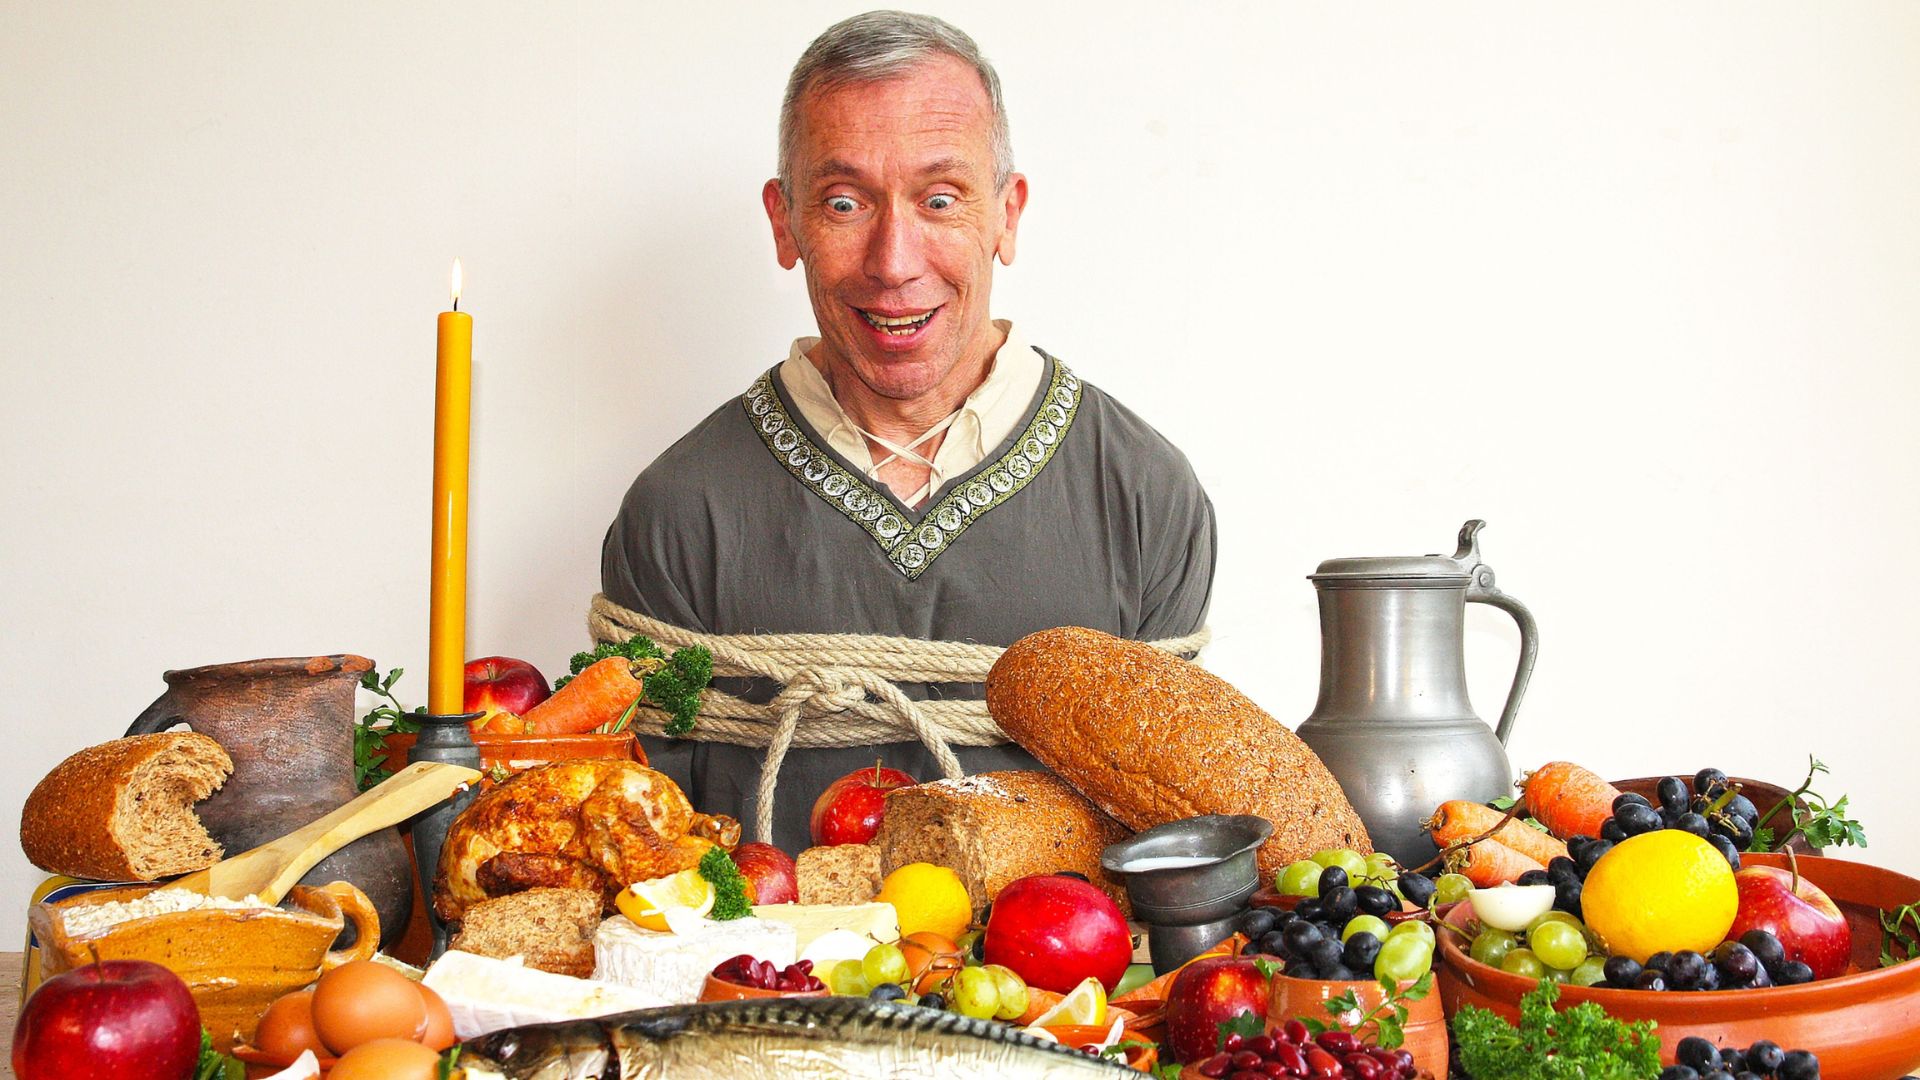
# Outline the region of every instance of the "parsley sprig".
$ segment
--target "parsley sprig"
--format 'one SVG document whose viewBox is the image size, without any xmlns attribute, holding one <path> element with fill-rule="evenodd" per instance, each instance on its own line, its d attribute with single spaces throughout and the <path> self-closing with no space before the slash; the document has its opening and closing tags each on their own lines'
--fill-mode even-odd
<svg viewBox="0 0 1920 1080">
<path fill-rule="evenodd" d="M 1880 910 L 1878 918 L 1882 933 L 1880 956 L 1880 967 L 1888 967 L 1920 957 L 1920 900 L 1892 911 Z"/>
<path fill-rule="evenodd" d="M 701 646 L 690 646 L 676 650 L 670 655 L 647 637 L 636 635 L 622 643 L 601 643 L 593 650 L 574 654 L 569 663 L 571 674 L 555 681 L 556 691 L 595 662 L 618 655 L 636 663 L 650 662 L 651 670 L 641 678 L 645 701 L 671 715 L 663 730 L 668 736 L 681 736 L 692 730 L 699 710 L 702 694 L 712 679 L 712 657 L 710 651 Z M 615 726 L 618 731 L 631 716 L 631 707 Z"/>
<path fill-rule="evenodd" d="M 1352 988 L 1324 1002 L 1323 1006 L 1332 1018 L 1332 1022 L 1311 1018 L 1301 1018 L 1309 1031 L 1315 1036 L 1331 1030 L 1345 1029 L 1365 1038 L 1361 1030 L 1371 1023 L 1376 1030 L 1371 1040 L 1384 1049 L 1396 1049 L 1405 1042 L 1404 1026 L 1409 1012 L 1406 1003 L 1422 1000 L 1431 992 L 1434 974 L 1429 971 L 1403 989 L 1394 979 L 1382 977 L 1378 982 L 1384 992 L 1381 1002 L 1363 1013 L 1356 993 Z"/>
<path fill-rule="evenodd" d="M 1608 1015 L 1599 1005 L 1587 1001 L 1557 1014 L 1552 1006 L 1560 994 L 1557 985 L 1545 979 L 1520 1002 L 1520 1024 L 1516 1027 L 1495 1012 L 1464 1004 L 1452 1019 L 1454 1045 L 1458 1048 L 1461 1068 L 1471 1080 L 1650 1080 L 1660 1072 L 1659 1045 L 1653 1021 L 1623 1022 Z"/>
<path fill-rule="evenodd" d="M 715 921 L 727 921 L 749 915 L 753 912 L 746 898 L 746 880 L 726 851 L 715 845 L 707 851 L 698 865 L 698 873 L 714 887 L 715 902 L 707 917 Z"/>
<path fill-rule="evenodd" d="M 424 705 L 409 713 L 392 692 L 392 687 L 404 673 L 404 669 L 396 667 L 383 676 L 374 668 L 361 673 L 359 687 L 384 700 L 359 719 L 354 730 L 354 764 L 357 789 L 364 792 L 390 777 L 393 771 L 378 764 L 388 735 L 416 733 L 420 724 L 415 717 L 426 712 Z"/>
<path fill-rule="evenodd" d="M 1846 816 L 1849 796 L 1844 795 L 1831 803 L 1811 789 L 1815 776 L 1829 772 L 1828 766 L 1811 756 L 1807 778 L 1785 798 L 1764 812 L 1756 823 L 1748 851 L 1767 852 L 1781 850 L 1797 835 L 1803 836 L 1812 847 L 1822 848 L 1850 845 L 1864 848 L 1868 845 L 1862 824 Z M 1776 829 L 1769 824 L 1783 808 L 1788 811 L 1787 828 L 1776 838 Z"/>
</svg>

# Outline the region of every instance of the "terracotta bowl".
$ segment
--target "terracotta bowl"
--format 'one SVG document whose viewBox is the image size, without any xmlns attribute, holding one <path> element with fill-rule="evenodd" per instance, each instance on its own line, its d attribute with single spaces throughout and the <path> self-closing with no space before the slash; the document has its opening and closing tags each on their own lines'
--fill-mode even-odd
<svg viewBox="0 0 1920 1080">
<path fill-rule="evenodd" d="M 1077 1049 L 1090 1045 L 1097 1045 L 1105 1040 L 1111 1025 L 1060 1025 L 1047 1028 L 1048 1032 L 1064 1046 Z M 1157 1063 L 1157 1048 L 1127 1050 L 1126 1064 L 1139 1071 L 1150 1072 Z M 1143 1033 L 1127 1028 L 1123 1030 L 1120 1041 L 1145 1043 L 1154 1042 Z"/>
<path fill-rule="evenodd" d="M 1920 959 L 1880 969 L 1877 911 L 1920 901 L 1920 880 L 1862 863 L 1809 856 L 1797 860 L 1801 874 L 1828 893 L 1847 916 L 1853 935 L 1853 958 L 1847 974 L 1798 986 L 1736 991 L 1656 992 L 1562 986 L 1560 1007 L 1593 1000 L 1618 1019 L 1658 1021 L 1663 1061 L 1671 1064 L 1678 1041 L 1695 1034 L 1724 1047 L 1744 1047 L 1762 1038 L 1818 1054 L 1824 1080 L 1888 1080 L 1920 1069 Z M 1460 934 L 1440 934 L 1441 992 L 1448 1015 L 1467 1003 L 1490 1009 L 1517 1020 L 1519 999 L 1535 988 L 1535 982 L 1474 961 L 1462 950 Z M 1758 854 L 1742 857 L 1746 865 L 1787 866 L 1784 855 Z M 1473 915 L 1467 904 L 1449 914 L 1448 923 L 1463 930 Z"/>
<path fill-rule="evenodd" d="M 349 961 L 371 957 L 379 939 L 379 917 L 368 897 L 348 882 L 334 882 L 319 888 L 297 886 L 288 894 L 291 908 L 207 909 L 170 913 L 129 920 L 88 935 L 70 935 L 65 928 L 66 915 L 81 908 L 141 896 L 161 886 L 143 885 L 95 891 L 33 909 L 28 920 L 43 950 L 46 975 L 51 976 L 100 959 L 142 959 L 170 968 L 187 983 L 217 1049 L 224 1052 L 239 1042 L 249 1041 L 260 1016 L 281 994 L 311 984 L 320 974 Z M 349 920 L 359 931 L 353 948 L 328 951 Z"/>
<path fill-rule="evenodd" d="M 704 980 L 699 998 L 699 1002 L 709 1002 L 779 998 L 821 998 L 829 996 L 830 991 L 824 986 L 818 990 L 793 992 L 753 987 L 722 980 L 709 973 Z"/>
<path fill-rule="evenodd" d="M 1306 979 L 1278 975 L 1271 980 L 1266 1025 L 1269 1032 L 1276 1031 L 1290 1018 L 1331 1019 L 1323 1003 L 1352 990 L 1364 1012 L 1381 1004 L 1384 994 L 1380 983 L 1372 981 L 1341 981 Z M 1446 1076 L 1449 1062 L 1449 1043 L 1446 1019 L 1438 993 L 1429 992 L 1425 998 L 1407 1004 L 1408 1011 L 1403 1048 L 1413 1055 L 1418 1069 L 1439 1076 Z M 1364 1040 L 1374 1035 L 1370 1026 L 1358 1033 Z"/>
<path fill-rule="evenodd" d="M 494 782 L 526 769 L 556 761 L 583 759 L 629 759 L 644 765 L 649 760 L 632 731 L 624 731 L 615 734 L 589 733 L 558 735 L 511 735 L 486 733 L 474 735 L 473 739 L 481 755 L 481 769 Z M 384 743 L 385 767 L 396 770 L 410 762 L 408 755 L 416 740 L 413 734 L 389 735 Z"/>
</svg>

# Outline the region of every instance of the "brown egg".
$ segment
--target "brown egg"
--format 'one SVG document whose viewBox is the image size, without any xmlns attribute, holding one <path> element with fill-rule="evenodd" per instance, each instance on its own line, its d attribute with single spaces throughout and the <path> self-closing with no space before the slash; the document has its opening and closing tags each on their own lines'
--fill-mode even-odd
<svg viewBox="0 0 1920 1080">
<path fill-rule="evenodd" d="M 328 1071 L 328 1080 L 435 1080 L 438 1070 L 439 1054 L 416 1042 L 392 1038 L 380 1038 L 362 1044 L 346 1054 Z"/>
<path fill-rule="evenodd" d="M 315 1031 L 312 1010 L 313 990 L 308 989 L 285 994 L 273 1002 L 262 1016 L 251 1041 L 253 1046 L 276 1059 L 292 1062 L 302 1051 L 311 1049 L 317 1056 L 331 1056 Z"/>
<path fill-rule="evenodd" d="M 352 961 L 323 975 L 315 986 L 311 1011 L 316 1032 L 328 1049 L 342 1055 L 364 1043 L 383 1038 L 395 1038 L 417 1042 L 426 1030 L 428 1019 L 426 1004 L 414 983 L 400 973 L 371 961 Z"/>
<path fill-rule="evenodd" d="M 425 1046 L 441 1052 L 459 1041 L 455 1032 L 450 1011 L 442 998 L 430 987 L 420 984 L 416 987 L 424 1001 L 428 1017 L 427 1030 L 420 1040 Z"/>
</svg>

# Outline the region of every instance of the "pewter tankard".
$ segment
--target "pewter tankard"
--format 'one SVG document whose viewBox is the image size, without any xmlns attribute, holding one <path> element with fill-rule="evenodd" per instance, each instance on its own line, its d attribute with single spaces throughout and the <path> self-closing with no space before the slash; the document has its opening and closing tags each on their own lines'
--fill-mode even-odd
<svg viewBox="0 0 1920 1080">
<path fill-rule="evenodd" d="M 1368 829 L 1376 850 L 1387 852 L 1407 867 L 1431 860 L 1437 851 L 1420 822 L 1451 798 L 1484 802 L 1512 792 L 1513 769 L 1504 750 L 1538 653 L 1535 621 L 1525 606 L 1495 588 L 1493 569 L 1481 561 L 1477 537 L 1485 522 L 1472 519 L 1462 527 L 1454 556 L 1334 559 L 1322 563 L 1310 578 L 1317 589 L 1322 633 L 1321 678 L 1317 706 L 1297 730 L 1338 779 Z M 1522 650 L 1496 732 L 1475 714 L 1468 699 L 1464 658 L 1465 603 L 1487 603 L 1509 613 L 1519 625 Z"/>
</svg>

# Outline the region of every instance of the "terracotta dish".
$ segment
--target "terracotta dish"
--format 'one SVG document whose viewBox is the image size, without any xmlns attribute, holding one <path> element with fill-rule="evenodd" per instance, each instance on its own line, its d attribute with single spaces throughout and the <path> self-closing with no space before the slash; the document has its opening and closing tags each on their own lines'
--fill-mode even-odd
<svg viewBox="0 0 1920 1080">
<path fill-rule="evenodd" d="M 698 1000 L 702 1002 L 753 1000 L 788 997 L 797 998 L 819 998 L 828 996 L 830 992 L 826 987 L 810 991 L 786 991 L 765 989 L 726 981 L 709 974 L 705 979 Z"/>
<path fill-rule="evenodd" d="M 282 994 L 310 984 L 322 973 L 347 962 L 373 956 L 379 940 L 379 918 L 368 896 L 347 882 L 334 882 L 321 888 L 296 886 L 289 895 L 290 908 L 200 909 L 135 918 L 82 937 L 68 934 L 63 923 L 68 913 L 80 908 L 139 897 L 159 887 L 150 885 L 98 890 L 52 904 L 35 905 L 28 921 L 43 950 L 46 975 L 51 976 L 100 959 L 143 959 L 170 968 L 187 983 L 218 1051 L 251 1039 L 260 1015 Z M 358 932 L 354 946 L 348 950 L 328 951 L 349 920 Z"/>
<path fill-rule="evenodd" d="M 1278 975 L 1271 979 L 1266 1024 L 1268 1031 L 1275 1031 L 1288 1020 L 1298 1017 L 1326 1021 L 1331 1019 L 1323 1003 L 1352 990 L 1364 1013 L 1377 1007 L 1384 998 L 1381 983 L 1374 981 L 1338 981 L 1296 978 Z M 1438 993 L 1429 992 L 1423 999 L 1407 1003 L 1408 1015 L 1404 1028 L 1405 1040 L 1402 1047 L 1413 1055 L 1417 1069 L 1439 1076 L 1447 1075 L 1450 1047 L 1446 1020 Z M 1358 1034 L 1370 1041 L 1374 1034 L 1370 1025 Z"/>
<path fill-rule="evenodd" d="M 648 764 L 647 757 L 631 730 L 612 734 L 591 732 L 575 734 L 541 735 L 510 735 L 491 733 L 474 735 L 473 740 L 481 754 L 481 769 L 492 782 L 540 764 L 575 759 L 622 759 Z M 413 734 L 395 734 L 387 737 L 384 744 L 385 767 L 395 771 L 409 763 L 409 754 L 417 739 Z"/>
<path fill-rule="evenodd" d="M 1111 1025 L 1060 1025 L 1045 1028 L 1062 1045 L 1076 1049 L 1099 1044 L 1105 1040 Z M 1125 1053 L 1125 1063 L 1138 1071 L 1150 1073 L 1157 1062 L 1157 1047 L 1129 1048 Z M 1144 1034 L 1129 1027 L 1123 1029 L 1119 1043 L 1146 1043 L 1151 1042 Z"/>
<path fill-rule="evenodd" d="M 1810 856 L 1797 859 L 1800 872 L 1834 899 L 1852 925 L 1854 954 L 1847 974 L 1798 986 L 1736 991 L 1656 992 L 1562 986 L 1559 1007 L 1593 1000 L 1618 1019 L 1658 1021 L 1663 1061 L 1671 1064 L 1676 1043 L 1694 1034 L 1724 1046 L 1746 1046 L 1762 1038 L 1818 1054 L 1824 1080 L 1888 1080 L 1920 1069 L 1920 959 L 1879 968 L 1880 931 L 1876 912 L 1920 901 L 1920 880 L 1863 863 Z M 1441 992 L 1448 1015 L 1467 1003 L 1492 1010 L 1517 1020 L 1519 999 L 1535 988 L 1535 982 L 1474 961 L 1461 949 L 1461 934 L 1440 933 Z M 1743 864 L 1785 867 L 1789 860 L 1780 854 L 1743 855 Z M 1448 914 L 1447 923 L 1463 930 L 1473 915 L 1464 903 Z"/>
</svg>

